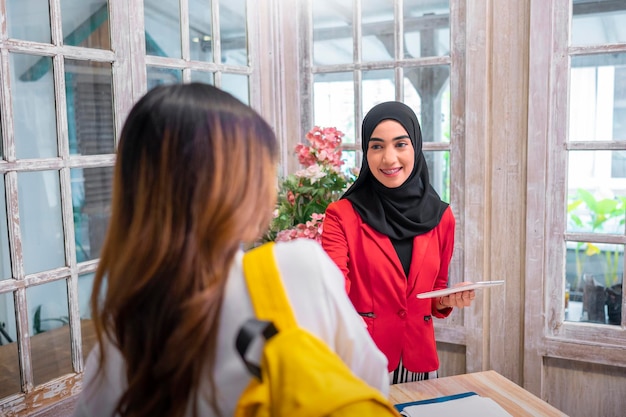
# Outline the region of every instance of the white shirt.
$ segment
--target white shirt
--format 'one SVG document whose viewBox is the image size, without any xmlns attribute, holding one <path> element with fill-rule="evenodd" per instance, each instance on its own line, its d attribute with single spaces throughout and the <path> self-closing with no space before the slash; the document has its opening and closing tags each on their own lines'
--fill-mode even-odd
<svg viewBox="0 0 626 417">
<path fill-rule="evenodd" d="M 305 238 L 285 243 L 277 243 L 274 247 L 274 253 L 279 271 L 298 324 L 318 337 L 334 350 L 356 375 L 387 396 L 389 387 L 386 357 L 377 349 L 361 319 L 356 312 L 345 292 L 343 275 L 317 242 Z M 218 404 L 223 416 L 233 415 L 238 400 L 251 377 L 235 348 L 235 340 L 240 328 L 247 319 L 254 317 L 253 309 L 243 274 L 242 265 L 243 252 L 239 251 L 228 276 L 220 319 L 214 377 L 217 386 Z M 74 413 L 74 417 L 110 417 L 126 385 L 124 373 L 123 359 L 119 351 L 109 344 L 102 383 L 95 379 L 99 352 L 98 346 L 89 354 L 83 380 L 83 388 Z M 204 398 L 209 395 L 208 384 L 204 381 L 198 395 L 199 415 L 204 416 L 214 416 L 212 410 Z"/>
</svg>

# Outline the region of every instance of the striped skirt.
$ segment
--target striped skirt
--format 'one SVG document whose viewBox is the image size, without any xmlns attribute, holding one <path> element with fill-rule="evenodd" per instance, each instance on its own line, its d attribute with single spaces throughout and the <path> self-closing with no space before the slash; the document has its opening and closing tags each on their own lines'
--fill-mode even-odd
<svg viewBox="0 0 626 417">
<path fill-rule="evenodd" d="M 389 380 L 390 384 L 395 384 L 425 380 L 437 378 L 437 371 L 428 372 L 424 373 L 417 373 L 409 371 L 404 367 L 401 359 L 399 364 L 397 368 L 393 371 L 389 373 Z"/>
</svg>

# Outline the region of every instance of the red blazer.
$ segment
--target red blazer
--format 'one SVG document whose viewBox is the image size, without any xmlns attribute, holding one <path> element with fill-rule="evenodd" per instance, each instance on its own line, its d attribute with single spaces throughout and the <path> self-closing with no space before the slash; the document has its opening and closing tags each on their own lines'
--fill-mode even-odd
<svg viewBox="0 0 626 417">
<path fill-rule="evenodd" d="M 414 238 L 411 264 L 408 279 L 405 274 L 398 256 L 389 238 L 364 223 L 349 200 L 343 199 L 328 205 L 323 225 L 322 246 L 344 274 L 346 290 L 354 306 L 367 324 L 369 332 L 379 348 L 387 357 L 389 371 L 396 369 L 402 356 L 404 367 L 413 372 L 430 372 L 439 369 L 439 363 L 434 334 L 433 317 L 443 318 L 448 316 L 453 309 L 438 311 L 435 307 L 437 299 L 417 299 L 416 294 L 430 290 L 446 288 L 454 242 L 455 219 L 450 208 L 446 209 L 438 226 L 427 233 Z"/>
</svg>

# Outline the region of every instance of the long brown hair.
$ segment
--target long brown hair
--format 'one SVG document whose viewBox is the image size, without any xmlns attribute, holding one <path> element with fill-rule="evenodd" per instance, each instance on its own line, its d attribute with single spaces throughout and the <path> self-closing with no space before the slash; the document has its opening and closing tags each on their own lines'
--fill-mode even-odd
<svg viewBox="0 0 626 417">
<path fill-rule="evenodd" d="M 100 372 L 106 360 L 103 342 L 111 342 L 120 349 L 125 361 L 128 386 L 117 405 L 116 412 L 125 417 L 166 415 L 174 417 L 183 416 L 190 403 L 196 416 L 199 383 L 204 372 L 209 376 L 211 393 L 215 394 L 213 374 L 220 309 L 226 280 L 231 264 L 240 245 L 257 237 L 268 223 L 275 199 L 275 166 L 277 143 L 272 129 L 256 112 L 227 93 L 209 85 L 194 83 L 153 88 L 131 110 L 121 134 L 114 176 L 111 219 L 94 282 L 91 303 L 101 356 Z M 210 398 L 211 406 L 217 411 L 215 395 Z"/>
</svg>

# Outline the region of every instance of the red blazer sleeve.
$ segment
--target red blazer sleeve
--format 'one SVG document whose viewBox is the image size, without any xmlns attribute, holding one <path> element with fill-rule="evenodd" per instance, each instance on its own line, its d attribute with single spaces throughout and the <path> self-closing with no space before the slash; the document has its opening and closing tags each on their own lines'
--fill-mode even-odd
<svg viewBox="0 0 626 417">
<path fill-rule="evenodd" d="M 448 287 L 449 269 L 454 247 L 455 227 L 455 218 L 449 206 L 444 213 L 438 227 L 438 232 L 440 235 L 440 240 L 441 244 L 440 249 L 441 257 L 440 259 L 441 265 L 433 287 L 434 290 L 443 289 Z M 432 315 L 438 318 L 444 318 L 450 315 L 453 309 L 449 308 L 442 310 L 437 310 L 436 305 L 439 298 L 432 298 Z"/>
<path fill-rule="evenodd" d="M 337 206 L 337 202 L 330 204 L 327 208 L 323 224 L 323 230 L 321 238 L 322 246 L 329 256 L 335 263 L 343 273 L 345 280 L 346 293 L 349 293 L 350 287 L 348 260 L 349 262 L 348 245 L 345 230 L 342 225 L 341 213 Z"/>
</svg>

